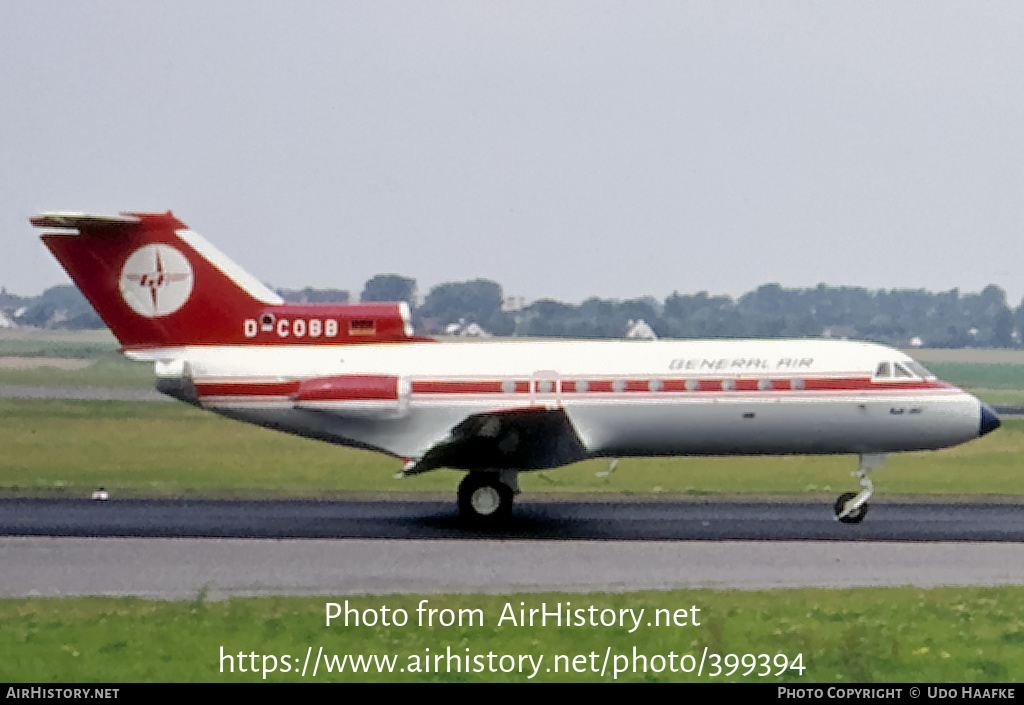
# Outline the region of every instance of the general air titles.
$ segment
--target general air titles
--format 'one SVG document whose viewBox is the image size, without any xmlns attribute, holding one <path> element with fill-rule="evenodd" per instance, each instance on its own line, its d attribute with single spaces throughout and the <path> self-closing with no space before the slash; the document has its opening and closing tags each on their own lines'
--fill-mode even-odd
<svg viewBox="0 0 1024 705">
<path fill-rule="evenodd" d="M 668 370 L 675 371 L 744 371 L 755 370 L 760 371 L 809 369 L 813 367 L 814 358 L 804 358 L 789 357 L 778 359 L 774 361 L 766 358 L 677 358 L 670 361 Z"/>
</svg>

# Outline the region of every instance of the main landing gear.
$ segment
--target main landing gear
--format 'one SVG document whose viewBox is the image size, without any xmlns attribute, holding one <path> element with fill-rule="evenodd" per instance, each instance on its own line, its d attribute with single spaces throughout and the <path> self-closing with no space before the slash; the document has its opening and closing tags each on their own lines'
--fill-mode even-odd
<svg viewBox="0 0 1024 705">
<path fill-rule="evenodd" d="M 514 495 L 519 493 L 516 470 L 497 470 L 493 471 L 470 471 L 458 486 L 458 503 L 460 514 L 464 519 L 482 525 L 493 526 L 507 520 L 511 515 Z"/>
<path fill-rule="evenodd" d="M 852 475 L 859 478 L 862 489 L 859 493 L 849 492 L 840 495 L 834 506 L 835 518 L 842 523 L 851 524 L 858 524 L 863 520 L 869 507 L 868 500 L 873 495 L 873 484 L 868 477 L 870 473 L 885 463 L 887 459 L 886 454 L 861 454 L 859 467 Z"/>
</svg>

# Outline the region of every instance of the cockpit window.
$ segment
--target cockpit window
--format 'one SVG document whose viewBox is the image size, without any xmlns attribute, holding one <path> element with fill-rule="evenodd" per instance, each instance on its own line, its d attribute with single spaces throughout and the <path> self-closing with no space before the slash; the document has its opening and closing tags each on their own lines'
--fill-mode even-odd
<svg viewBox="0 0 1024 705">
<path fill-rule="evenodd" d="M 924 379 L 932 379 L 936 376 L 918 362 L 912 360 L 904 361 L 905 366 L 908 368 L 918 376 Z"/>
<path fill-rule="evenodd" d="M 883 378 L 910 379 L 920 378 L 925 379 L 935 379 L 935 375 L 929 371 L 920 364 L 912 360 L 904 360 L 900 361 L 885 361 L 879 362 L 874 375 L 875 379 Z"/>
</svg>

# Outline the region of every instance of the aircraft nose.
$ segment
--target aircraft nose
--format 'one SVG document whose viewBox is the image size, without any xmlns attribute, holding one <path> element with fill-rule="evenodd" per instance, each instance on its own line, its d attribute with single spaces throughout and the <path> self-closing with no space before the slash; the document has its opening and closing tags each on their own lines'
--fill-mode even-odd
<svg viewBox="0 0 1024 705">
<path fill-rule="evenodd" d="M 979 436 L 982 436 L 1000 427 L 1001 421 L 993 408 L 985 402 L 980 402 L 980 419 Z"/>
</svg>

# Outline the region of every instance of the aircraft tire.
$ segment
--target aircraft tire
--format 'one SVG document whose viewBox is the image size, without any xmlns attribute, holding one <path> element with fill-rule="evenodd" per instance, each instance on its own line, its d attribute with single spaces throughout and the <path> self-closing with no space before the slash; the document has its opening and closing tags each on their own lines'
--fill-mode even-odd
<svg viewBox="0 0 1024 705">
<path fill-rule="evenodd" d="M 868 503 L 862 504 L 854 513 L 844 517 L 838 516 L 843 510 L 847 502 L 857 496 L 857 493 L 852 492 L 848 492 L 839 496 L 834 506 L 834 511 L 840 522 L 847 524 L 858 524 L 863 521 L 868 509 Z"/>
<path fill-rule="evenodd" d="M 460 514 L 464 519 L 477 523 L 496 524 L 506 520 L 511 516 L 513 501 L 513 492 L 511 488 L 500 481 L 497 473 L 489 472 L 470 472 L 460 484 L 458 492 L 458 503 Z"/>
</svg>

